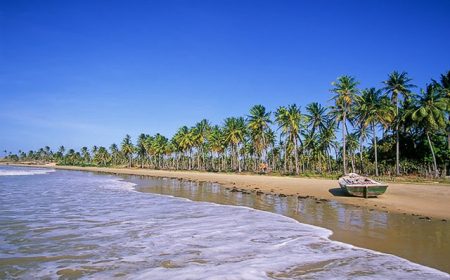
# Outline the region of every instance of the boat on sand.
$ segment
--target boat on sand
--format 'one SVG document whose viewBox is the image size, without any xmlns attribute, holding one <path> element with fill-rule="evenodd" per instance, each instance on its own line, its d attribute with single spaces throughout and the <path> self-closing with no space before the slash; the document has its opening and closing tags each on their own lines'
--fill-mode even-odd
<svg viewBox="0 0 450 280">
<path fill-rule="evenodd" d="M 384 193 L 389 185 L 381 183 L 367 177 L 361 176 L 355 173 L 351 173 L 344 176 L 339 179 L 340 187 L 344 190 L 349 194 L 353 196 L 368 198 L 371 197 L 376 197 Z"/>
</svg>

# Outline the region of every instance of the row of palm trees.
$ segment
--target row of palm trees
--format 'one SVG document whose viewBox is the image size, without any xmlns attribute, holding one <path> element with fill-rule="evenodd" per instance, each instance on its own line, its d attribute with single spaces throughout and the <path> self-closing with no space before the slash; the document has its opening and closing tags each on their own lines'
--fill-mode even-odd
<svg viewBox="0 0 450 280">
<path fill-rule="evenodd" d="M 159 134 L 154 135 L 140 134 L 135 144 L 127 134 L 120 146 L 113 144 L 108 148 L 95 146 L 90 150 L 85 146 L 78 152 L 72 149 L 66 151 L 63 146 L 53 153 L 49 147 L 27 153 L 20 151 L 18 155 L 9 154 L 7 158 L 11 160 L 31 160 L 56 161 L 61 164 L 114 166 L 123 165 L 145 168 L 226 171 L 278 172 L 284 174 L 319 173 L 339 174 L 351 171 L 378 176 L 382 174 L 420 173 L 437 176 L 446 174 L 450 156 L 450 70 L 437 81 L 433 80 L 423 89 L 413 92 L 416 87 L 406 72 L 392 72 L 379 89 L 373 88 L 359 89 L 359 82 L 352 76 L 342 76 L 332 83 L 333 105 L 326 107 L 318 103 L 312 103 L 305 106 L 304 112 L 295 104 L 278 107 L 273 114 L 261 105 L 253 106 L 246 117 L 227 117 L 221 126 L 212 124 L 205 119 L 190 127 L 182 126 L 171 139 Z M 342 141 L 336 135 L 340 130 Z"/>
</svg>

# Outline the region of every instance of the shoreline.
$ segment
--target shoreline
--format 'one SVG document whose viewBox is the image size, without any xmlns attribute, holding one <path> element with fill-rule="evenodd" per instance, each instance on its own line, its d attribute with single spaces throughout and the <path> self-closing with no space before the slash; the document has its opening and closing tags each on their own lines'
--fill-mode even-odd
<svg viewBox="0 0 450 280">
<path fill-rule="evenodd" d="M 337 180 L 305 178 L 283 177 L 264 175 L 234 174 L 191 171 L 176 171 L 124 168 L 94 167 L 43 165 L 9 164 L 15 166 L 39 167 L 66 170 L 86 171 L 113 174 L 146 176 L 164 178 L 174 178 L 193 181 L 216 183 L 229 188 L 233 188 L 237 191 L 251 191 L 275 194 L 281 196 L 290 196 L 309 197 L 318 199 L 333 200 L 344 204 L 353 205 L 386 212 L 392 212 L 412 215 L 422 219 L 439 219 L 445 222 L 450 219 L 450 206 L 448 202 L 450 197 L 450 186 L 396 183 L 389 183 L 389 187 L 385 194 L 375 198 L 363 198 L 346 196 L 340 189 Z"/>
</svg>

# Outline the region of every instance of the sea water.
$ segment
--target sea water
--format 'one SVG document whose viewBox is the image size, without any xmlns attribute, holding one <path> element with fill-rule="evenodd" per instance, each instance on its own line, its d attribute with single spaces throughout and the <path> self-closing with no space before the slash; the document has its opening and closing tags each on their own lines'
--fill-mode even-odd
<svg viewBox="0 0 450 280">
<path fill-rule="evenodd" d="M 134 184 L 113 176 L 79 172 L 32 168 L 2 167 L 0 169 L 0 279 L 14 278 L 27 279 L 44 278 L 48 279 L 69 278 L 104 279 L 114 278 L 121 279 L 450 279 L 449 275 L 440 271 L 413 263 L 395 256 L 376 252 L 333 241 L 328 238 L 332 232 L 326 229 L 303 224 L 281 215 L 249 208 L 214 204 L 161 195 L 138 192 L 134 188 Z"/>
</svg>

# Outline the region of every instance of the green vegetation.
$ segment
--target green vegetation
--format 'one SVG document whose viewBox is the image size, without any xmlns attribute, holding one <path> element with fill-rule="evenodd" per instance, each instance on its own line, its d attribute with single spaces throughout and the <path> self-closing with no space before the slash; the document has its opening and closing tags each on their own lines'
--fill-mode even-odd
<svg viewBox="0 0 450 280">
<path fill-rule="evenodd" d="M 358 89 L 359 82 L 352 76 L 342 76 L 332 83 L 332 106 L 325 107 L 318 103 L 312 103 L 305 106 L 305 112 L 296 104 L 278 107 L 275 112 L 270 112 L 262 105 L 253 106 L 246 117 L 230 117 L 225 119 L 222 125 L 212 125 L 205 119 L 190 127 L 182 126 L 171 139 L 159 134 L 154 135 L 140 134 L 135 145 L 128 134 L 119 146 L 113 143 L 108 150 L 104 147 L 81 148 L 80 152 L 61 146 L 55 153 L 48 147 L 26 153 L 20 150 L 18 154 L 6 154 L 5 159 L 11 161 L 27 161 L 56 162 L 63 165 L 98 166 L 118 166 L 178 170 L 195 170 L 219 172 L 249 172 L 330 177 L 351 171 L 375 176 L 414 175 L 436 178 L 448 174 L 450 155 L 450 70 L 437 81 L 433 80 L 421 90 L 413 92 L 414 86 L 406 72 L 394 72 L 390 74 L 381 89 L 372 88 Z M 336 137 L 338 133 L 342 133 L 342 141 Z"/>
</svg>

